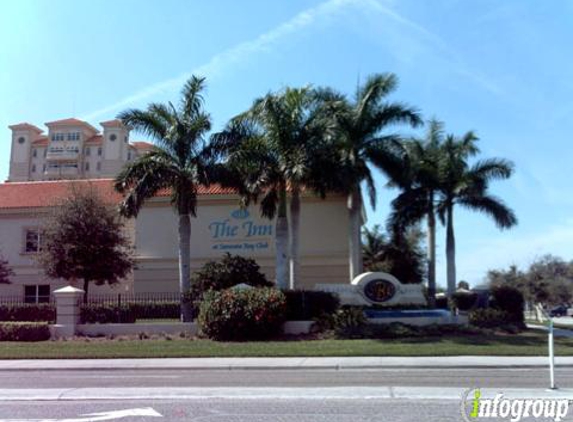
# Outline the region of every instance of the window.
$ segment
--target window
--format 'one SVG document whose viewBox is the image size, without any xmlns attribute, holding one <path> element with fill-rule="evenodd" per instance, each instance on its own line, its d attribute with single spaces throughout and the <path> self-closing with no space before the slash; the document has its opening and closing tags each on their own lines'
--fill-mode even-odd
<svg viewBox="0 0 573 422">
<path fill-rule="evenodd" d="M 127 143 L 128 141 L 128 136 L 124 136 L 124 143 Z"/>
<path fill-rule="evenodd" d="M 85 165 L 85 171 L 89 171 L 90 169 L 89 162 L 86 162 Z"/>
<path fill-rule="evenodd" d="M 23 137 L 19 137 L 18 139 L 18 143 L 21 144 L 23 144 L 25 142 L 25 138 Z"/>
<path fill-rule="evenodd" d="M 112 141 L 112 142 L 116 140 L 117 139 L 117 135 L 115 134 L 111 134 L 109 137 L 110 141 Z"/>
<path fill-rule="evenodd" d="M 43 167 L 42 172 L 45 173 L 46 169 L 46 164 L 43 164 Z"/>
<path fill-rule="evenodd" d="M 102 156 L 102 147 L 98 147 L 98 156 Z"/>
<path fill-rule="evenodd" d="M 34 148 L 33 151 L 33 156 L 34 158 L 37 157 L 37 149 Z"/>
<path fill-rule="evenodd" d="M 48 148 L 44 149 L 43 153 L 44 159 L 47 155 L 47 149 Z"/>
<path fill-rule="evenodd" d="M 101 171 L 101 162 L 97 162 L 96 169 L 97 171 Z"/>
<path fill-rule="evenodd" d="M 34 164 L 33 163 L 31 171 L 34 173 L 36 172 L 36 165 Z"/>
<path fill-rule="evenodd" d="M 64 139 L 64 133 L 57 132 L 53 134 L 52 135 L 51 137 L 52 141 L 63 141 Z"/>
<path fill-rule="evenodd" d="M 50 303 L 50 285 L 24 285 L 24 299 L 25 303 Z"/>
<path fill-rule="evenodd" d="M 131 161 L 132 155 L 131 156 L 131 151 L 128 152 L 127 160 L 130 161 Z"/>
<path fill-rule="evenodd" d="M 86 147 L 85 152 L 86 156 L 90 156 L 91 155 L 91 151 L 90 147 Z"/>
<path fill-rule="evenodd" d="M 80 133 L 78 132 L 71 132 L 67 134 L 67 140 L 72 141 L 76 141 L 80 140 Z"/>
<path fill-rule="evenodd" d="M 39 251 L 40 245 L 39 233 L 37 229 L 26 229 L 25 234 L 25 240 L 24 251 L 27 253 L 36 253 Z"/>
</svg>

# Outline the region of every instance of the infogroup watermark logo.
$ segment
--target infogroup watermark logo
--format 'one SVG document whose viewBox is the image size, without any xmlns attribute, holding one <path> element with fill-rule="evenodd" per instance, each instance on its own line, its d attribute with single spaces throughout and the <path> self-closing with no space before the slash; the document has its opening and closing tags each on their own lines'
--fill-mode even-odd
<svg viewBox="0 0 573 422">
<path fill-rule="evenodd" d="M 537 399 L 529 398 L 525 399 L 507 398 L 501 393 L 496 394 L 493 398 L 483 398 L 480 389 L 469 389 L 462 395 L 461 411 L 463 420 L 467 422 L 485 421 L 489 418 L 497 418 L 506 419 L 512 422 L 518 422 L 525 418 L 533 418 L 543 420 L 552 420 L 556 422 L 562 421 L 566 416 L 568 412 L 570 403 L 568 399 L 559 399 L 541 398 Z"/>
</svg>

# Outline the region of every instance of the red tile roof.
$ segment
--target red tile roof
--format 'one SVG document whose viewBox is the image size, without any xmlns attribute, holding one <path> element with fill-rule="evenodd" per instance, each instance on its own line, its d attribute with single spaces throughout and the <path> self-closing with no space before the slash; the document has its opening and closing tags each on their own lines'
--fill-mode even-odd
<svg viewBox="0 0 573 422">
<path fill-rule="evenodd" d="M 32 142 L 32 145 L 35 146 L 47 146 L 49 142 L 48 137 L 44 136 L 45 137 L 41 137 Z"/>
<path fill-rule="evenodd" d="M 153 148 L 153 144 L 148 142 L 140 141 L 135 141 L 130 143 L 133 146 L 137 149 L 149 149 Z"/>
<path fill-rule="evenodd" d="M 103 142 L 103 138 L 102 135 L 96 135 L 89 138 L 84 142 L 87 144 L 100 144 Z"/>
<path fill-rule="evenodd" d="M 82 126 L 87 127 L 93 131 L 97 133 L 97 129 L 93 127 L 93 126 L 86 122 L 75 118 L 66 118 L 68 119 L 63 119 L 45 123 L 45 125 L 49 127 L 52 126 Z"/>
<path fill-rule="evenodd" d="M 111 203 L 120 203 L 122 196 L 113 189 L 113 179 L 91 179 L 89 180 L 79 180 L 23 182 L 9 182 L 0 184 L 0 209 L 37 208 L 45 207 L 57 203 L 60 199 L 65 198 L 73 187 L 84 186 L 91 186 L 107 201 Z M 232 194 L 236 192 L 232 189 L 224 188 L 218 185 L 212 185 L 208 188 L 203 186 L 199 188 L 198 195 L 213 195 Z M 161 197 L 166 197 L 170 195 L 169 190 L 163 190 L 156 196 Z"/>
<path fill-rule="evenodd" d="M 25 123 L 21 123 L 13 125 L 7 126 L 12 130 L 30 130 L 34 131 L 38 133 L 42 133 L 43 131 L 34 125 L 24 122 Z"/>
<path fill-rule="evenodd" d="M 106 126 L 115 127 L 122 127 L 124 126 L 121 120 L 117 119 L 107 121 L 101 122 L 100 121 L 100 125 L 104 127 Z"/>
</svg>

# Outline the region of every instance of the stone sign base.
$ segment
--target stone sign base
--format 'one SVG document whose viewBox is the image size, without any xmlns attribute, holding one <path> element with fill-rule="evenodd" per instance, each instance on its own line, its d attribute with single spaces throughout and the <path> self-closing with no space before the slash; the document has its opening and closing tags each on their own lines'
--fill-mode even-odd
<svg viewBox="0 0 573 422">
<path fill-rule="evenodd" d="M 423 286 L 419 284 L 403 284 L 390 274 L 381 272 L 368 272 L 358 276 L 353 280 L 351 284 L 317 284 L 314 290 L 319 290 L 334 293 L 338 295 L 342 305 L 357 306 L 365 306 L 380 305 L 384 306 L 407 305 L 427 305 L 426 299 L 423 293 Z"/>
</svg>

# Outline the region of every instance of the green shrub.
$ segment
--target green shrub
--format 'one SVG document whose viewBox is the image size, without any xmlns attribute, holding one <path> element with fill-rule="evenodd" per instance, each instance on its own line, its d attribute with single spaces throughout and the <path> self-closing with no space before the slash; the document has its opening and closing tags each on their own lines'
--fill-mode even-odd
<svg viewBox="0 0 573 422">
<path fill-rule="evenodd" d="M 102 324 L 109 323 L 134 323 L 136 320 L 136 313 L 133 304 L 114 305 L 108 304 L 83 304 L 80 308 L 80 318 L 82 323 L 98 323 Z"/>
<path fill-rule="evenodd" d="M 55 322 L 56 318 L 56 314 L 55 305 L 46 303 L 41 304 L 4 304 L 0 305 L 0 321 L 39 322 Z"/>
<path fill-rule="evenodd" d="M 368 320 L 364 314 L 364 309 L 361 307 L 344 307 L 331 314 L 324 314 L 319 318 L 316 321 L 317 328 L 321 331 L 332 331 L 337 337 L 346 338 L 364 338 L 364 329 L 367 325 Z"/>
<path fill-rule="evenodd" d="M 268 338 L 279 333 L 285 320 L 286 310 L 286 298 L 282 292 L 273 288 L 254 288 L 250 289 L 228 289 L 221 291 L 208 291 L 205 295 L 200 307 L 198 322 L 202 333 L 215 340 L 232 340 L 236 341 L 256 339 L 255 340 Z"/>
<path fill-rule="evenodd" d="M 313 320 L 325 314 L 332 314 L 336 312 L 340 305 L 338 297 L 334 294 L 328 292 L 318 291 L 297 290 L 283 291 L 286 297 L 287 309 L 287 320 L 298 321 Z"/>
<path fill-rule="evenodd" d="M 491 291 L 491 299 L 490 306 L 495 309 L 501 310 L 507 313 L 507 322 L 514 324 L 520 327 L 525 327 L 524 318 L 524 301 L 523 294 L 517 289 L 510 286 L 502 285 L 493 287 Z"/>
<path fill-rule="evenodd" d="M 39 322 L 2 322 L 0 325 L 0 341 L 26 341 L 30 342 L 35 341 L 42 341 L 50 339 L 51 336 L 48 323 Z"/>
<path fill-rule="evenodd" d="M 135 315 L 136 320 L 145 319 L 180 319 L 181 305 L 179 301 L 148 301 L 150 302 L 127 303 Z"/>
<path fill-rule="evenodd" d="M 200 301 L 204 293 L 210 290 L 220 291 L 234 286 L 240 284 L 246 284 L 255 287 L 270 287 L 274 284 L 269 281 L 261 271 L 259 266 L 254 259 L 226 253 L 219 261 L 210 261 L 204 264 L 202 268 L 195 272 L 192 279 L 191 296 L 193 301 Z"/>
<path fill-rule="evenodd" d="M 491 308 L 482 308 L 480 309 L 475 309 L 469 313 L 469 321 L 471 325 L 481 328 L 489 328 L 493 329 L 502 327 L 510 322 L 509 318 L 509 314 L 505 311 L 499 309 Z"/>
<path fill-rule="evenodd" d="M 474 307 L 476 303 L 477 299 L 477 294 L 473 292 L 457 292 L 453 294 L 452 299 L 453 305 L 458 309 L 462 311 L 467 311 Z"/>
<path fill-rule="evenodd" d="M 447 296 L 443 296 L 436 298 L 435 303 L 436 308 L 439 309 L 449 309 L 449 305 Z"/>
</svg>

